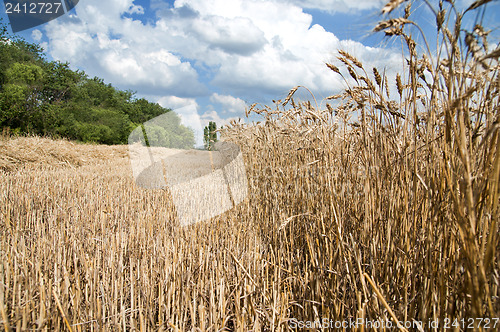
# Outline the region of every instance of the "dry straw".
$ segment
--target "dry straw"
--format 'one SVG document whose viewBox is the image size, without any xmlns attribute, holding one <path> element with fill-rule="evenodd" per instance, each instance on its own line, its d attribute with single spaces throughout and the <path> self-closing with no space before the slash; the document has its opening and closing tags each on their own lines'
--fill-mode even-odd
<svg viewBox="0 0 500 332">
<path fill-rule="evenodd" d="M 369 321 L 425 322 L 449 319 L 496 318 L 500 310 L 499 268 L 500 136 L 498 56 L 484 42 L 486 27 L 469 31 L 477 46 L 467 46 L 459 12 L 451 1 L 433 9 L 440 23 L 436 53 L 425 55 L 407 30 L 411 2 L 389 1 L 386 13 L 405 3 L 404 17 L 393 25 L 380 25 L 381 29 L 399 28 L 407 62 L 405 71 L 392 78 L 379 68 L 367 71 L 361 62 L 345 51 L 338 54 L 340 66 L 331 63 L 324 75 L 337 75 L 346 81 L 347 89 L 330 97 L 325 109 L 293 98 L 297 88 L 273 107 L 253 105 L 248 111 L 263 119 L 257 126 L 234 122 L 221 133 L 225 139 L 239 143 L 245 156 L 250 197 L 236 208 L 212 220 L 183 228 L 176 226 L 175 213 L 168 195 L 162 190 L 142 190 L 134 185 L 124 147 L 100 147 L 34 138 L 1 139 L 0 224 L 1 239 L 0 282 L 0 308 L 3 328 L 19 331 L 32 329 L 41 330 L 282 331 L 291 329 L 290 320 L 311 321 L 327 318 L 336 321 L 360 318 Z M 467 15 L 483 8 L 487 1 L 475 1 Z M 397 88 L 397 101 L 388 97 L 390 88 Z"/>
</svg>

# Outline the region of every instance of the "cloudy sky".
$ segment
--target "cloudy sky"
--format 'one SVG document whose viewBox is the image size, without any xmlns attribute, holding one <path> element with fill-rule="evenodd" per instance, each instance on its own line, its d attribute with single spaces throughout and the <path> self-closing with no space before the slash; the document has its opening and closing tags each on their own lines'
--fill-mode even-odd
<svg viewBox="0 0 500 332">
<path fill-rule="evenodd" d="M 391 71 L 401 65 L 400 44 L 390 42 L 370 32 L 380 18 L 383 0 L 154 0 L 81 0 L 76 8 L 66 15 L 41 26 L 19 33 L 28 40 L 42 44 L 50 59 L 70 62 L 72 68 L 84 70 L 89 76 L 98 76 L 119 88 L 136 91 L 138 97 L 144 97 L 165 107 L 192 112 L 194 108 L 197 114 L 183 114 L 184 122 L 203 127 L 210 119 L 222 124 L 230 118 L 244 118 L 245 106 L 255 103 L 270 104 L 272 99 L 284 99 L 290 89 L 298 85 L 307 86 L 319 100 L 343 89 L 341 80 L 323 65 L 334 59 L 336 50 L 341 49 L 351 52 L 369 67 L 374 66 Z M 429 23 L 435 20 L 429 16 Z"/>
</svg>

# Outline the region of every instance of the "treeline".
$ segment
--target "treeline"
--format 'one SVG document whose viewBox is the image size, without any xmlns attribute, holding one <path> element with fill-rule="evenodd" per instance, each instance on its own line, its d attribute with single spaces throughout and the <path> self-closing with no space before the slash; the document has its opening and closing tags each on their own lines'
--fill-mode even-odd
<svg viewBox="0 0 500 332">
<path fill-rule="evenodd" d="M 132 91 L 122 91 L 96 77 L 91 78 L 84 72 L 71 70 L 68 63 L 46 60 L 42 48 L 37 44 L 29 43 L 22 39 L 10 36 L 5 25 L 0 22 L 0 131 L 7 129 L 12 133 L 43 135 L 57 137 L 64 137 L 85 142 L 95 142 L 105 144 L 125 144 L 132 130 L 142 123 L 172 110 L 143 99 L 136 99 Z M 194 146 L 194 133 L 189 129 L 181 125 L 178 116 L 173 116 L 179 121 L 175 121 L 175 128 L 159 128 L 159 135 L 165 137 L 167 141 L 182 141 L 185 148 Z"/>
</svg>

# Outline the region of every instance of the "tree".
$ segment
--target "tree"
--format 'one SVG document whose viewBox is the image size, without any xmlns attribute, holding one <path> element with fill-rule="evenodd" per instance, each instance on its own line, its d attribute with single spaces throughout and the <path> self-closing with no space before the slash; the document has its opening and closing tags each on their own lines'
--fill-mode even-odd
<svg viewBox="0 0 500 332">
<path fill-rule="evenodd" d="M 195 141 L 193 131 L 180 124 L 180 118 L 168 109 L 144 99 L 135 99 L 133 91 L 123 91 L 105 83 L 103 79 L 97 77 L 91 78 L 83 71 L 75 71 L 70 68 L 70 64 L 46 60 L 43 50 L 38 44 L 31 44 L 22 39 L 8 34 L 7 29 L 0 17 L 0 130 L 7 128 L 15 133 L 27 133 L 69 138 L 86 142 L 90 141 L 107 144 L 122 144 L 127 143 L 129 135 L 136 126 L 171 112 L 165 125 L 154 129 L 153 138 L 160 142 L 180 148 L 191 148 Z"/>
<path fill-rule="evenodd" d="M 5 78 L 6 84 L 3 85 L 0 94 L 0 102 L 2 110 L 0 117 L 0 122 L 3 122 L 10 127 L 19 127 L 24 131 L 28 131 L 32 130 L 35 124 L 33 120 L 37 118 L 38 114 L 43 108 L 42 90 L 43 88 L 44 72 L 42 68 L 32 63 L 22 63 L 16 62 L 9 67 L 5 73 Z"/>
<path fill-rule="evenodd" d="M 204 129 L 204 143 L 205 149 L 209 150 L 213 150 L 214 144 L 214 143 L 218 141 L 217 136 L 217 131 L 216 133 L 217 128 L 216 123 L 212 121 L 210 121 L 208 127 L 207 125 Z"/>
</svg>

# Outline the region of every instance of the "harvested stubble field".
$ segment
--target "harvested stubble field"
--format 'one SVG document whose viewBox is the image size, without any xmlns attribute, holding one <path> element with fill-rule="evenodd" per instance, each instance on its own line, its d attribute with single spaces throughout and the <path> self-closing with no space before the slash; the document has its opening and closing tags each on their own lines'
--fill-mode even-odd
<svg viewBox="0 0 500 332">
<path fill-rule="evenodd" d="M 163 190 L 142 190 L 134 184 L 125 147 L 92 146 L 37 138 L 4 138 L 0 142 L 0 216 L 1 220 L 0 311 L 5 330 L 189 330 L 274 331 L 291 330 L 299 321 L 363 319 L 367 322 L 404 322 L 408 330 L 442 330 L 447 318 L 453 330 L 466 330 L 473 318 L 499 318 L 499 276 L 500 126 L 498 52 L 485 45 L 486 30 L 480 26 L 465 35 L 452 3 L 446 2 L 437 12 L 439 50 L 432 56 L 419 55 L 414 40 L 404 31 L 412 23 L 410 1 L 402 18 L 386 21 L 375 28 L 402 39 L 408 64 L 405 72 L 390 81 L 380 70 L 365 67 L 353 55 L 340 51 L 337 64 L 328 64 L 332 75 L 344 76 L 347 88 L 343 93 L 327 98 L 325 109 L 293 98 L 296 89 L 273 107 L 250 108 L 264 119 L 259 126 L 234 124 L 221 133 L 224 138 L 239 144 L 244 154 L 249 187 L 248 198 L 236 208 L 216 218 L 187 227 L 177 227 L 169 198 Z M 391 0 L 384 10 L 389 11 L 402 2 Z M 486 328 L 486 321 L 474 320 L 475 328 Z M 398 93 L 390 99 L 391 85 Z M 476 1 L 478 9 L 488 1 Z M 359 330 L 374 328 L 357 324 Z"/>
</svg>

